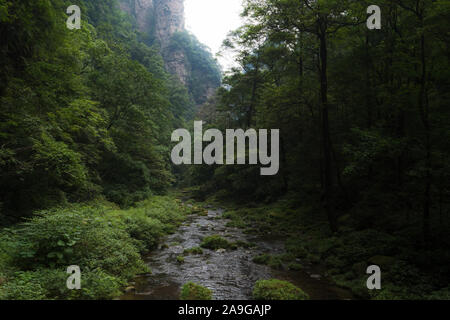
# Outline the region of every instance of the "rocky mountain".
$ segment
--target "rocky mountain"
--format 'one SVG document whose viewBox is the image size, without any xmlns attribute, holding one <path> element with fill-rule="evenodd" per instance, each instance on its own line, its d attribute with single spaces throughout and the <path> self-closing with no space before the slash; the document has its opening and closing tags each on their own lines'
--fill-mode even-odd
<svg viewBox="0 0 450 320">
<path fill-rule="evenodd" d="M 194 99 L 198 104 L 203 103 L 220 83 L 220 72 L 216 63 L 205 47 L 198 42 L 192 35 L 188 34 L 185 28 L 184 0 L 120 0 L 120 5 L 121 9 L 127 12 L 135 18 L 137 26 L 141 32 L 147 35 L 149 44 L 154 44 L 159 45 L 165 64 L 167 71 L 177 77 L 183 85 L 185 85 L 194 97 Z"/>
</svg>

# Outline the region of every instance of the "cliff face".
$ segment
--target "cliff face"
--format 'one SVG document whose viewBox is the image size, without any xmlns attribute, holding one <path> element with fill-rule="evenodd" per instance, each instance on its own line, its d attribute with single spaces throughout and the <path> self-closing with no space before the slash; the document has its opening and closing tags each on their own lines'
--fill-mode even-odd
<svg viewBox="0 0 450 320">
<path fill-rule="evenodd" d="M 161 45 L 162 54 L 167 68 L 170 73 L 176 75 L 179 80 L 186 86 L 189 75 L 186 56 L 182 50 L 168 50 L 168 47 L 173 34 L 177 32 L 185 31 L 184 0 L 155 0 L 155 6 L 154 10 L 155 14 L 154 18 L 155 24 L 155 35 Z"/>
<path fill-rule="evenodd" d="M 168 71 L 175 76 L 186 86 L 189 75 L 186 57 L 182 50 L 168 50 L 171 39 L 174 33 L 178 32 L 185 31 L 184 0 L 121 0 L 120 5 L 121 9 L 127 12 L 135 17 L 139 30 L 146 33 L 151 32 L 161 47 L 161 51 Z"/>
<path fill-rule="evenodd" d="M 155 29 L 156 35 L 161 44 L 162 48 L 166 48 L 170 39 L 174 33 L 186 30 L 185 29 L 184 2 L 184 0 L 154 0 L 155 6 L 154 13 L 155 11 Z"/>
<path fill-rule="evenodd" d="M 136 18 L 138 25 L 139 30 L 143 32 L 150 30 L 152 21 L 151 16 L 153 12 L 154 6 L 154 0 L 120 0 L 119 5 L 122 10 L 127 12 Z"/>
<path fill-rule="evenodd" d="M 177 78 L 189 91 L 197 104 L 202 104 L 213 94 L 215 89 L 220 85 L 220 71 L 211 55 L 196 38 L 186 33 L 185 27 L 184 0 L 118 0 L 122 10 L 127 12 L 135 18 L 140 31 L 148 36 L 149 44 L 159 44 L 161 51 L 160 51 L 165 63 L 166 70 Z"/>
</svg>

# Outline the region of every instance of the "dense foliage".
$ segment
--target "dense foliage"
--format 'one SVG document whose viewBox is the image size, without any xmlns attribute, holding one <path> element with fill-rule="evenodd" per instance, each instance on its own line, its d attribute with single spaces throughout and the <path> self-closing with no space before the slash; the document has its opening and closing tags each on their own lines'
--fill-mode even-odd
<svg viewBox="0 0 450 320">
<path fill-rule="evenodd" d="M 0 299 L 111 299 L 118 296 L 128 281 L 137 274 L 149 271 L 140 256 L 157 245 L 163 235 L 173 232 L 183 218 L 185 209 L 171 198 L 152 196 L 165 193 L 174 181 L 169 156 L 170 133 L 175 128 L 182 127 L 185 119 L 193 115 L 195 104 L 192 93 L 166 72 L 159 47 L 145 44 L 132 19 L 120 10 L 116 0 L 99 1 L 95 0 L 30 0 L 20 1 L 0 0 L 0 7 L 0 168 L 0 226 L 10 226 L 0 230 Z M 71 291 L 65 287 L 68 265 L 82 265 L 82 290 Z M 81 7 L 81 30 L 68 30 L 66 8 L 73 3 Z M 204 54 L 203 47 L 191 54 Z M 126 208 L 133 206 L 130 210 L 120 210 L 116 205 Z"/>
<path fill-rule="evenodd" d="M 244 228 L 246 233 L 284 238 L 286 252 L 277 256 L 265 253 L 253 257 L 253 262 L 279 269 L 301 270 L 304 264 L 321 264 L 335 284 L 351 288 L 357 297 L 381 299 L 449 298 L 450 260 L 449 209 L 450 189 L 449 33 L 450 3 L 444 0 L 378 0 L 382 13 L 382 30 L 367 30 L 366 10 L 372 1 L 332 0 L 244 0 L 246 24 L 229 35 L 224 45 L 238 52 L 238 66 L 224 77 L 222 86 L 210 97 L 221 81 L 219 69 L 210 52 L 189 33 L 176 32 L 165 49 L 155 42 L 151 29 L 146 35 L 137 31 L 135 21 L 119 9 L 117 0 L 0 0 L 0 257 L 0 299 L 110 299 L 118 296 L 128 280 L 147 269 L 140 255 L 155 247 L 163 235 L 174 231 L 187 211 L 208 214 L 200 207 L 186 208 L 170 197 L 163 196 L 175 182 L 193 187 L 199 199 L 233 200 L 226 213 L 227 227 Z M 169 158 L 171 130 L 190 126 L 194 115 L 205 122 L 204 128 L 280 129 L 280 172 L 274 176 L 261 176 L 259 165 L 173 167 Z M 258 281 L 254 291 L 256 299 L 307 299 L 302 290 L 277 280 Z M 163 55 L 178 52 L 189 74 L 184 85 L 166 72 Z M 83 290 L 70 291 L 61 286 L 67 277 L 65 267 L 74 264 L 83 265 Z M 206 250 L 251 248 L 252 244 L 233 242 L 216 235 L 204 238 L 201 245 Z M 365 286 L 366 267 L 373 263 L 383 268 L 383 290 L 369 293 Z M 211 299 L 210 290 L 188 282 L 182 289 L 182 299 Z M 68 30 L 66 8 L 75 3 L 83 9 L 81 30 Z M 184 254 L 203 254 L 202 248 L 187 249 Z M 183 254 L 176 261 L 185 262 Z"/>
<path fill-rule="evenodd" d="M 155 246 L 163 235 L 173 232 L 180 224 L 190 210 L 172 198 L 159 196 L 150 198 L 137 204 L 137 206 L 128 210 L 117 209 L 113 204 L 106 202 L 98 202 L 82 205 L 73 205 L 62 208 L 42 211 L 25 222 L 3 230 L 0 234 L 0 299 L 111 299 L 118 296 L 128 281 L 138 274 L 149 272 L 140 255 L 147 252 Z M 80 265 L 82 276 L 81 290 L 69 290 L 65 285 L 68 275 L 66 271 L 68 265 Z"/>
<path fill-rule="evenodd" d="M 37 209 L 41 209 L 64 203 L 88 200 L 103 194 L 111 201 L 127 206 L 152 194 L 163 194 L 174 180 L 168 155 L 171 129 L 182 126 L 185 118 L 192 114 L 194 107 L 192 96 L 197 96 L 196 89 L 191 93 L 165 72 L 159 47 L 149 47 L 139 40 L 141 36 L 133 27 L 132 20 L 119 9 L 115 0 L 104 1 L 84 0 L 76 1 L 50 0 L 28 1 L 1 1 L 0 3 L 0 35 L 2 39 L 0 54 L 0 119 L 0 223 L 11 223 Z M 66 29 L 66 9 L 70 4 L 80 5 L 82 12 L 82 30 Z M 190 37 L 185 45 L 191 59 L 204 59 L 209 53 Z M 211 63 L 204 68 L 196 61 L 193 65 L 193 74 L 198 78 L 200 72 L 214 78 L 214 84 L 218 85 L 217 73 Z"/>
<path fill-rule="evenodd" d="M 197 192 L 199 199 L 213 193 L 218 197 L 238 200 L 239 205 L 246 202 L 250 208 L 260 205 L 262 212 L 251 222 L 264 221 L 264 227 L 278 233 L 291 221 L 296 222 L 297 230 L 292 225 L 286 230 L 298 235 L 308 220 L 312 227 L 317 229 L 316 223 L 326 221 L 326 227 L 307 234 L 319 241 L 344 241 L 344 251 L 326 253 L 342 260 L 330 262 L 329 266 L 346 273 L 352 265 L 377 255 L 398 257 L 416 274 L 426 273 L 435 280 L 420 292 L 430 294 L 434 290 L 448 290 L 450 251 L 449 224 L 450 164 L 449 62 L 449 36 L 450 6 L 448 1 L 412 0 L 377 1 L 382 13 L 382 29 L 370 31 L 366 25 L 368 1 L 325 0 L 315 1 L 283 0 L 246 0 L 243 16 L 247 19 L 247 24 L 232 33 L 225 42 L 226 46 L 239 51 L 238 66 L 223 79 L 224 84 L 198 114 L 209 126 L 223 130 L 230 128 L 280 129 L 280 172 L 274 177 L 260 176 L 258 166 L 198 166 L 192 169 L 188 181 L 200 186 Z M 274 216 L 260 204 L 287 198 L 290 202 L 290 215 Z M 238 226 L 247 223 L 248 214 L 244 209 L 235 214 L 232 223 Z M 412 282 L 399 285 L 414 287 L 419 277 L 411 276 Z M 384 244 L 390 240 L 394 244 L 385 251 Z M 390 297 L 408 297 L 403 292 Z M 347 274 L 347 281 L 354 276 Z M 324 261 L 317 257 L 316 262 Z"/>
</svg>

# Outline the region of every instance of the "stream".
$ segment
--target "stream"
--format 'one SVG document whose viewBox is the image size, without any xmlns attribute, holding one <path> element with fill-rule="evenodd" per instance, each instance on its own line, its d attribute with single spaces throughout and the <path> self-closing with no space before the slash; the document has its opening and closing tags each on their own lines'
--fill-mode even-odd
<svg viewBox="0 0 450 320">
<path fill-rule="evenodd" d="M 252 235 L 244 234 L 241 229 L 225 227 L 227 220 L 220 218 L 224 211 L 220 209 L 208 209 L 208 216 L 190 215 L 185 222 L 176 232 L 165 239 L 165 243 L 144 258 L 152 272 L 149 274 L 138 276 L 124 295 L 119 299 L 124 300 L 178 300 L 181 286 L 185 283 L 191 281 L 212 289 L 214 300 L 252 300 L 252 287 L 257 280 L 275 278 L 289 281 L 301 288 L 314 300 L 339 299 L 353 299 L 350 292 L 333 285 L 321 276 L 316 270 L 308 269 L 301 271 L 274 270 L 267 266 L 257 264 L 252 261 L 253 257 L 263 253 L 280 254 L 284 253 L 284 246 L 282 240 L 266 239 Z M 257 245 L 250 249 L 240 247 L 235 250 L 215 250 L 203 249 L 202 255 L 186 255 L 184 263 L 179 263 L 176 258 L 183 254 L 184 249 L 200 246 L 202 238 L 217 234 L 230 241 L 243 241 Z"/>
</svg>

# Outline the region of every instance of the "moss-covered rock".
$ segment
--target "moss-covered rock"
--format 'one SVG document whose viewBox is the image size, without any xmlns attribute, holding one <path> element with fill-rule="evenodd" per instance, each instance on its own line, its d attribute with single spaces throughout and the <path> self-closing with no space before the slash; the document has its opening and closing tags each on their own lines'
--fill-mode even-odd
<svg viewBox="0 0 450 320">
<path fill-rule="evenodd" d="M 288 265 L 288 269 L 294 271 L 299 271 L 303 269 L 303 266 L 301 264 L 297 263 L 291 263 Z"/>
<path fill-rule="evenodd" d="M 212 249 L 210 250 L 225 249 L 234 249 L 237 247 L 225 239 L 218 235 L 212 235 L 214 236 L 209 236 L 204 238 L 200 246 L 203 248 Z"/>
<path fill-rule="evenodd" d="M 196 284 L 192 282 L 188 282 L 182 286 L 180 297 L 181 300 L 211 300 L 212 298 L 212 291 L 209 289 L 200 285 Z"/>
<path fill-rule="evenodd" d="M 262 254 L 257 256 L 255 256 L 252 260 L 254 263 L 258 264 L 267 265 L 271 258 L 272 257 L 268 254 Z"/>
<path fill-rule="evenodd" d="M 199 247 L 192 247 L 194 248 L 185 249 L 183 252 L 183 254 L 188 255 L 192 254 L 196 255 L 200 255 L 203 254 L 203 250 Z"/>
<path fill-rule="evenodd" d="M 260 280 L 256 282 L 253 291 L 253 298 L 257 300 L 305 300 L 309 299 L 309 296 L 299 288 L 290 283 L 289 282 L 275 279 L 270 279 L 268 280 Z"/>
</svg>

